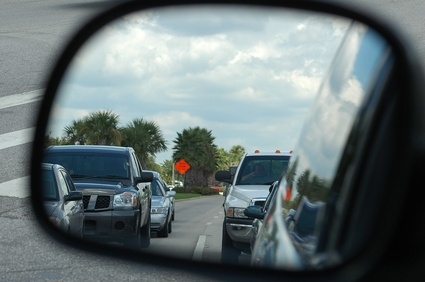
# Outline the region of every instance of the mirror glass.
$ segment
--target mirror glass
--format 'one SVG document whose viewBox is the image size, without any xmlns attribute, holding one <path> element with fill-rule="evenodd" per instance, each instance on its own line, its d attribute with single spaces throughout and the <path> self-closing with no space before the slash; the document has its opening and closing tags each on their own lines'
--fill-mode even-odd
<svg viewBox="0 0 425 282">
<path fill-rule="evenodd" d="M 191 7 L 171 7 L 143 11 L 127 15 L 107 25 L 88 40 L 74 58 L 63 77 L 53 105 L 46 134 L 46 145 L 113 145 L 133 147 L 143 169 L 159 172 L 165 185 L 177 193 L 163 197 L 174 201 L 174 218 L 167 234 L 159 235 L 152 231 L 149 248 L 141 248 L 141 252 L 153 252 L 185 259 L 220 262 L 223 217 L 224 185 L 214 180 L 214 172 L 236 166 L 242 152 L 289 150 L 294 148 L 304 121 L 322 80 L 351 21 L 339 17 L 316 13 L 284 9 L 234 6 L 195 6 Z M 175 169 L 175 161 L 187 158 L 195 160 L 188 164 L 191 170 L 197 168 L 203 157 L 198 150 L 196 136 L 205 136 L 216 152 L 197 187 L 191 186 L 186 174 Z M 103 235 L 96 233 L 96 226 L 87 223 L 84 227 L 92 232 L 89 240 L 101 240 Z M 133 199 L 128 194 L 112 199 L 124 206 Z M 185 200 L 185 194 L 199 194 L 201 188 L 210 189 L 211 193 L 202 192 L 204 196 Z M 239 260 L 240 264 L 250 265 L 250 254 L 242 253 Z M 67 164 L 62 163 L 75 181 L 76 174 Z M 100 156 L 95 162 L 99 167 L 108 166 Z M 120 167 L 128 172 L 129 163 L 122 162 Z M 119 241 L 104 243 L 120 245 Z"/>
</svg>

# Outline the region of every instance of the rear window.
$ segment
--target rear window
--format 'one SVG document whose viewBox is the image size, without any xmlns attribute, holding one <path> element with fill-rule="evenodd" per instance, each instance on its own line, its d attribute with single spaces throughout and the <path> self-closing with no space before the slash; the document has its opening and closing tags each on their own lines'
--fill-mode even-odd
<svg viewBox="0 0 425 282">
<path fill-rule="evenodd" d="M 158 182 L 158 180 L 155 180 L 151 182 L 152 196 L 164 196 L 164 194 Z"/>
<path fill-rule="evenodd" d="M 72 178 L 98 177 L 113 178 L 130 178 L 129 162 L 127 156 L 120 154 L 103 154 L 79 152 L 66 153 L 60 152 L 50 152 L 45 155 L 44 161 L 50 163 L 60 164 L 68 171 Z"/>
<path fill-rule="evenodd" d="M 288 156 L 277 156 L 256 156 L 248 157 L 244 158 L 239 171 L 236 182 L 236 185 L 270 185 L 274 182 L 278 180 L 287 170 L 288 164 L 290 157 Z"/>
</svg>

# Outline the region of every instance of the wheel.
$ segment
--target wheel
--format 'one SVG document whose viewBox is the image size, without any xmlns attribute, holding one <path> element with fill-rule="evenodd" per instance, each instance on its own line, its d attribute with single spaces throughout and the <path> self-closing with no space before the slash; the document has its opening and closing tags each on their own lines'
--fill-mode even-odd
<svg viewBox="0 0 425 282">
<path fill-rule="evenodd" d="M 227 233 L 225 220 L 223 221 L 222 238 L 221 261 L 221 262 L 226 264 L 230 263 L 233 264 L 237 264 L 241 251 L 233 246 L 232 241 L 230 237 Z"/>
<path fill-rule="evenodd" d="M 171 233 L 172 231 L 172 220 L 170 219 L 169 223 L 168 226 L 169 224 L 168 229 L 168 233 Z"/>
<path fill-rule="evenodd" d="M 175 210 L 173 210 L 171 220 L 174 221 L 175 219 Z"/>
<path fill-rule="evenodd" d="M 140 246 L 141 248 L 145 248 L 149 247 L 150 243 L 151 227 L 151 217 L 149 213 L 148 218 L 148 220 L 146 224 L 140 228 Z"/>
<path fill-rule="evenodd" d="M 140 233 L 135 236 L 129 237 L 125 239 L 124 244 L 124 246 L 130 249 L 134 249 L 139 250 L 141 246 Z"/>
<path fill-rule="evenodd" d="M 168 237 L 169 233 L 169 223 L 166 223 L 162 229 L 158 231 L 158 237 Z"/>
<path fill-rule="evenodd" d="M 158 237 L 168 237 L 169 233 L 168 226 L 169 228 L 169 224 L 165 224 L 163 228 L 160 230 L 159 230 L 157 234 L 158 234 Z"/>
</svg>

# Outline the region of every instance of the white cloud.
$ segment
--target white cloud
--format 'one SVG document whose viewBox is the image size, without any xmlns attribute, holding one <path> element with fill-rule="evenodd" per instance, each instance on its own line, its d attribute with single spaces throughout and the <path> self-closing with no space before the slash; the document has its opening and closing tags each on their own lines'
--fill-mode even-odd
<svg viewBox="0 0 425 282">
<path fill-rule="evenodd" d="M 66 79 L 58 105 L 61 109 L 53 115 L 53 123 L 59 129 L 87 111 L 101 109 L 110 109 L 119 116 L 123 126 L 134 118 L 142 118 L 155 121 L 164 133 L 171 149 L 176 133 L 188 127 L 199 126 L 212 130 L 218 146 L 227 149 L 239 143 L 248 149 L 261 148 L 289 150 L 293 148 L 306 114 L 343 35 L 348 23 L 338 19 L 290 11 L 281 13 L 277 10 L 247 10 L 245 14 L 240 11 L 215 11 L 211 8 L 178 13 L 171 9 L 139 15 L 130 15 L 106 29 L 92 40 L 77 57 Z M 171 151 L 161 155 L 171 156 Z"/>
</svg>

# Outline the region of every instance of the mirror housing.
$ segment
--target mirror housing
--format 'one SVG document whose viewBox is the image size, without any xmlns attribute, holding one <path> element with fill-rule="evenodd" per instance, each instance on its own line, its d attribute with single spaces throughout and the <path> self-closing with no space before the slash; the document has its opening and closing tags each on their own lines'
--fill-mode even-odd
<svg viewBox="0 0 425 282">
<path fill-rule="evenodd" d="M 139 178 L 137 178 L 136 182 L 139 183 L 145 182 L 149 182 L 153 181 L 154 177 L 153 178 L 153 174 L 154 173 L 150 172 L 143 171 L 141 177 Z"/>
<path fill-rule="evenodd" d="M 231 184 L 232 182 L 232 176 L 230 172 L 231 171 L 225 170 L 221 170 L 223 171 L 217 171 L 215 174 L 215 180 L 222 182 L 228 183 Z"/>
<path fill-rule="evenodd" d="M 129 1 L 103 13 L 92 20 L 71 40 L 57 63 L 52 70 L 50 78 L 39 113 L 32 152 L 31 167 L 31 200 L 35 215 L 42 227 L 51 235 L 64 243 L 82 250 L 121 258 L 122 249 L 111 246 L 106 247 L 95 242 L 88 242 L 67 236 L 52 227 L 43 210 L 40 188 L 41 163 L 43 159 L 43 151 L 45 131 L 54 98 L 60 84 L 61 79 L 67 67 L 81 46 L 97 31 L 112 20 L 131 12 L 141 9 L 160 7 L 168 3 L 158 2 L 154 4 L 138 3 L 140 1 Z M 223 265 L 214 265 L 197 262 L 188 263 L 154 254 L 143 256 L 139 252 L 128 250 L 124 259 L 151 264 L 166 265 L 177 270 L 185 270 L 225 281 L 243 280 L 252 281 L 276 279 L 277 280 L 286 279 L 294 281 L 335 280 L 341 277 L 349 277 L 355 280 L 368 274 L 368 278 L 378 278 L 386 272 L 385 260 L 378 256 L 387 250 L 390 260 L 397 256 L 389 250 L 387 242 L 381 244 L 372 239 L 370 243 L 378 243 L 371 248 L 375 253 L 371 256 L 367 256 L 367 252 L 338 268 L 327 271 L 309 271 L 297 273 L 272 269 L 266 271 L 253 268 L 235 267 Z M 333 13 L 361 21 L 378 31 L 385 37 L 394 49 L 398 57 L 397 66 L 404 71 L 400 73 L 402 78 L 395 88 L 400 88 L 411 97 L 405 100 L 403 105 L 409 117 L 406 127 L 412 132 L 423 132 L 424 122 L 421 112 L 424 104 L 422 83 L 422 72 L 417 70 L 418 64 L 414 52 L 405 45 L 405 41 L 396 32 L 372 17 L 357 13 L 340 5 L 325 3 L 318 1 L 299 1 L 287 1 L 280 5 L 289 7 L 321 12 Z M 423 167 L 424 147 L 418 142 L 414 143 L 411 139 L 424 140 L 416 136 L 407 135 L 403 136 L 411 146 L 404 146 L 399 149 L 404 161 L 409 164 L 409 168 Z M 396 234 L 395 227 L 401 227 L 397 223 L 400 218 L 409 219 L 409 210 L 401 210 L 407 205 L 400 205 L 387 214 L 379 214 L 386 218 L 393 218 L 391 227 L 387 225 L 382 230 Z M 217 172 L 215 176 L 216 180 L 231 183 L 231 172 Z M 412 190 L 400 191 L 396 200 L 400 202 L 406 199 L 408 194 Z M 174 5 L 206 3 L 209 1 L 176 1 Z M 254 5 L 277 5 L 272 1 L 248 1 Z M 382 263 L 377 270 L 370 272 L 370 265 L 378 261 Z M 141 182 L 151 181 L 153 176 L 144 175 Z M 395 251 L 403 249 L 402 245 L 396 245 Z M 247 2 L 232 1 L 236 4 L 242 4 Z M 398 240 L 406 245 L 410 241 Z M 406 183 L 406 177 L 398 183 Z M 421 207 L 415 204 L 406 206 L 415 207 Z M 353 275 L 352 269 L 358 269 Z M 387 202 L 394 203 L 392 198 Z M 415 197 L 419 200 L 424 197 Z M 417 171 L 412 169 L 412 174 Z"/>
<path fill-rule="evenodd" d="M 70 193 L 69 194 L 64 196 L 64 202 L 72 201 L 76 201 L 81 200 L 83 199 L 83 195 L 82 192 L 78 191 L 70 191 Z"/>
<path fill-rule="evenodd" d="M 257 205 L 250 205 L 252 206 L 248 206 L 244 211 L 244 215 L 245 215 L 251 218 L 264 219 L 265 213 L 262 207 Z"/>
<path fill-rule="evenodd" d="M 166 193 L 168 197 L 174 197 L 176 195 L 176 191 L 174 191 L 170 190 L 172 191 L 167 191 Z"/>
</svg>

